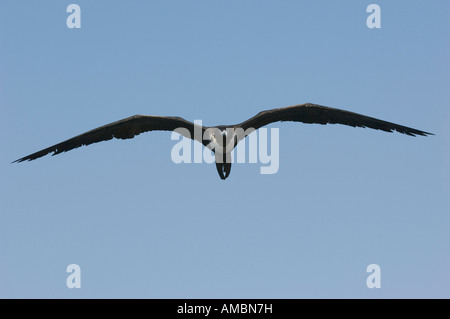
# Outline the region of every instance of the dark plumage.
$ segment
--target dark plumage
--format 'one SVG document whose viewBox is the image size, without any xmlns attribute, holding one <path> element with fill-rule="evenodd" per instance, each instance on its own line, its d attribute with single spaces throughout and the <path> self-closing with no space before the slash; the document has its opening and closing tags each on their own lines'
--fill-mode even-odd
<svg viewBox="0 0 450 319">
<path fill-rule="evenodd" d="M 270 110 L 260 112 L 255 116 L 239 124 L 210 127 L 200 126 L 179 117 L 170 117 L 137 115 L 102 126 L 14 161 L 15 162 L 31 161 L 53 152 L 54 155 L 77 148 L 81 146 L 109 140 L 113 138 L 129 139 L 144 132 L 159 130 L 172 131 L 178 128 L 186 128 L 190 134 L 190 138 L 195 139 L 194 128 L 201 129 L 202 135 L 209 129 L 224 132 L 228 129 L 234 130 L 241 128 L 245 131 L 252 128 L 257 129 L 270 123 L 282 121 L 291 121 L 315 124 L 341 124 L 356 127 L 365 127 L 390 132 L 396 131 L 411 136 L 419 135 L 424 136 L 433 134 L 427 132 L 347 111 L 313 104 L 308 103 Z M 231 164 L 227 158 L 230 152 L 244 136 L 229 136 L 223 135 L 223 142 L 219 138 L 215 139 L 216 135 L 210 134 L 210 139 L 198 140 L 202 144 L 209 147 L 212 140 L 216 142 L 217 147 L 213 150 L 216 154 L 216 166 L 221 179 L 225 179 L 230 175 Z M 231 142 L 231 149 L 224 149 Z"/>
</svg>

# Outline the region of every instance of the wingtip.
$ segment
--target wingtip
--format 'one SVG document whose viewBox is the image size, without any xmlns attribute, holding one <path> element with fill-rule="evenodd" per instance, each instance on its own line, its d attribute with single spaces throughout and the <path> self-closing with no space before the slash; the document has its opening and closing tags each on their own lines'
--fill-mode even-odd
<svg viewBox="0 0 450 319">
<path fill-rule="evenodd" d="M 11 164 L 24 162 L 25 161 L 31 161 L 35 159 L 36 158 L 29 157 L 31 156 L 25 156 L 27 157 L 20 158 L 12 162 L 11 163 Z"/>
<path fill-rule="evenodd" d="M 26 160 L 25 158 L 21 158 L 16 160 L 12 162 L 11 163 L 11 164 L 18 163 L 22 162 Z"/>
<path fill-rule="evenodd" d="M 416 132 L 413 133 L 413 136 L 418 136 L 416 135 L 422 136 L 426 136 L 435 135 L 434 133 L 426 132 L 422 132 L 422 131 L 418 133 Z"/>
</svg>

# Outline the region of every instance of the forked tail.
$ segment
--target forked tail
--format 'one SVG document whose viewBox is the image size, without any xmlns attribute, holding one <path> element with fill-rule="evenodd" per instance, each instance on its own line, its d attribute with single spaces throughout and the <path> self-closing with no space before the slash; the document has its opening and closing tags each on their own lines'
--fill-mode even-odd
<svg viewBox="0 0 450 319">
<path fill-rule="evenodd" d="M 218 172 L 221 179 L 224 180 L 229 176 L 231 169 L 231 163 L 217 163 L 216 161 L 216 167 Z"/>
</svg>

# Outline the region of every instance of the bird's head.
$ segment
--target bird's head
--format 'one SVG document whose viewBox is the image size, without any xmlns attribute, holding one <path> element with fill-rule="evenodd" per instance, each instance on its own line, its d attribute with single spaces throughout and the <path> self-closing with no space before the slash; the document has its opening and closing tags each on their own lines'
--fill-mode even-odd
<svg viewBox="0 0 450 319">
<path fill-rule="evenodd" d="M 234 147 L 236 145 L 235 136 L 236 135 L 233 128 L 222 126 L 224 127 L 218 126 L 220 127 L 208 128 L 208 134 L 205 134 L 207 140 L 211 141 L 215 148 L 221 152 L 224 152 L 223 149 L 226 148 L 226 152 L 230 152 Z"/>
</svg>

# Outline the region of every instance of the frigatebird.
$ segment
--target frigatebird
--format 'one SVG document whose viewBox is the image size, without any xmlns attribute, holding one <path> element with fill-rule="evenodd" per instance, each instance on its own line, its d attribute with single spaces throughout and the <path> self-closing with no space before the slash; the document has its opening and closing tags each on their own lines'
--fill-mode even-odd
<svg viewBox="0 0 450 319">
<path fill-rule="evenodd" d="M 387 132 L 395 131 L 411 136 L 421 135 L 425 136 L 434 134 L 344 110 L 313 104 L 307 103 L 305 104 L 297 105 L 263 111 L 251 118 L 241 123 L 233 125 L 224 125 L 209 127 L 198 125 L 178 117 L 135 115 L 97 128 L 19 159 L 13 162 L 31 161 L 53 152 L 54 155 L 74 149 L 81 146 L 109 140 L 113 138 L 124 139 L 130 139 L 139 134 L 150 131 L 176 131 L 182 127 L 181 134 L 198 141 L 210 149 L 215 153 L 216 165 L 220 178 L 224 180 L 229 176 L 231 168 L 231 160 L 230 153 L 237 143 L 255 130 L 271 123 L 287 121 L 300 122 L 311 124 L 341 124 L 354 127 L 366 127 Z M 198 129 L 202 134 L 195 134 Z"/>
</svg>

